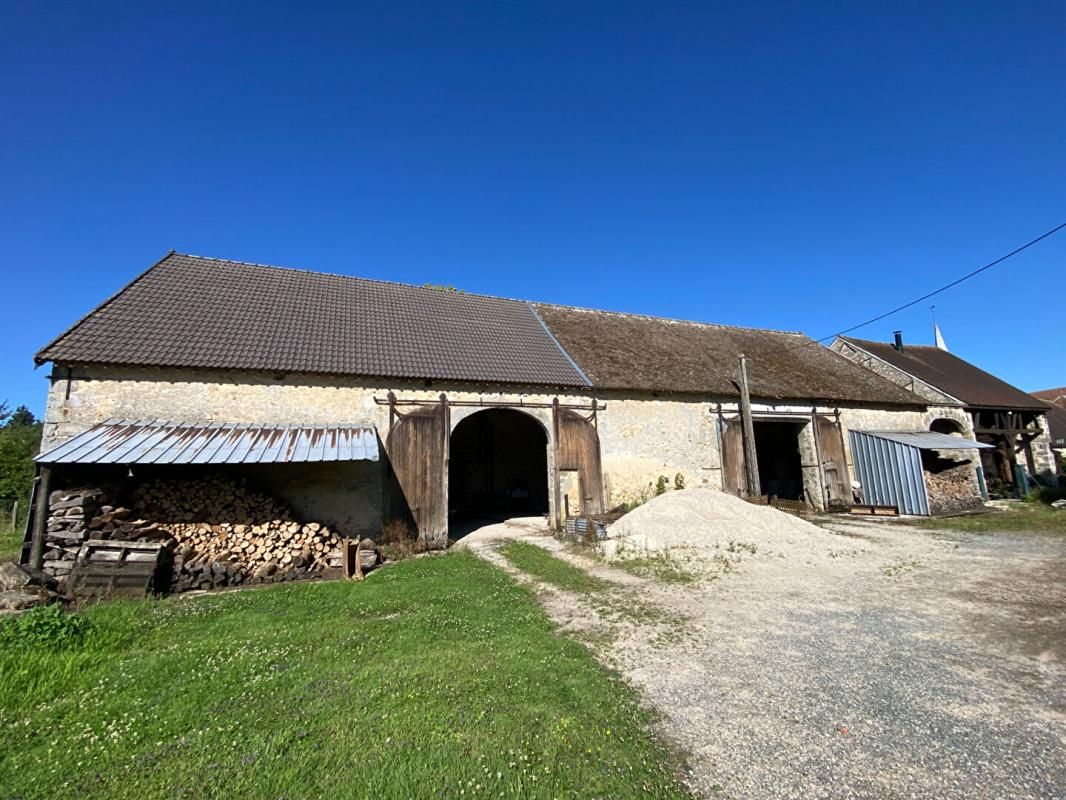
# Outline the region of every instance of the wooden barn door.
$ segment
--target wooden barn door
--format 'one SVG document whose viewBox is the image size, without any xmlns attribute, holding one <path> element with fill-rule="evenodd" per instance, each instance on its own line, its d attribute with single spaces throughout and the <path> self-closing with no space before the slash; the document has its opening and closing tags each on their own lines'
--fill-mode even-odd
<svg viewBox="0 0 1066 800">
<path fill-rule="evenodd" d="M 420 540 L 427 548 L 436 549 L 447 546 L 448 523 L 447 508 L 447 461 L 449 438 L 449 412 L 446 399 L 442 397 L 441 402 L 433 405 L 418 406 L 407 412 L 392 411 L 393 419 L 386 444 L 386 450 L 402 496 L 390 498 L 390 515 L 403 519 L 409 511 L 417 528 Z"/>
<path fill-rule="evenodd" d="M 743 426 L 740 416 L 727 420 L 719 417 L 720 451 L 723 491 L 742 497 L 747 494 L 746 487 L 745 461 L 743 439 Z"/>
<path fill-rule="evenodd" d="M 581 490 L 581 513 L 593 515 L 604 513 L 603 479 L 602 474 L 600 444 L 597 430 L 591 420 L 571 410 L 555 407 L 555 428 L 557 445 L 556 456 L 556 473 L 571 470 L 577 471 Z M 562 515 L 562 509 L 556 512 Z"/>
<path fill-rule="evenodd" d="M 831 506 L 851 505 L 852 497 L 841 426 L 838 418 L 815 414 L 814 417 L 815 431 L 827 508 Z"/>
</svg>

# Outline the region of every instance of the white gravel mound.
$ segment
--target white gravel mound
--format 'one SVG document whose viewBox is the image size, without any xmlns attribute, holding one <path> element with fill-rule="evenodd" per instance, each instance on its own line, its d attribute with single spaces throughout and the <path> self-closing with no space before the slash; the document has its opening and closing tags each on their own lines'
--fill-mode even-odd
<svg viewBox="0 0 1066 800">
<path fill-rule="evenodd" d="M 693 488 L 667 492 L 655 498 L 619 519 L 608 528 L 608 539 L 602 543 L 602 553 L 609 559 L 625 554 L 670 552 L 707 560 L 722 551 L 733 552 L 747 545 L 754 546 L 755 555 L 784 558 L 809 563 L 831 558 L 841 549 L 841 538 L 803 519 L 766 506 L 754 505 L 730 494 L 707 488 Z"/>
</svg>

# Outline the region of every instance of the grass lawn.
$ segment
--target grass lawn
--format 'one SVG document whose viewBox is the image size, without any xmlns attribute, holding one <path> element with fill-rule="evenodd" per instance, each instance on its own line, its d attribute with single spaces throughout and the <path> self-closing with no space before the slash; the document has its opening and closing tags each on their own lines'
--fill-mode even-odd
<svg viewBox="0 0 1066 800">
<path fill-rule="evenodd" d="M 0 524 L 0 561 L 12 561 L 17 560 L 20 552 L 23 541 L 23 531 L 19 529 L 12 529 L 9 524 L 5 522 Z"/>
<path fill-rule="evenodd" d="M 979 514 L 924 520 L 918 523 L 922 527 L 930 529 L 975 532 L 1009 531 L 1030 532 L 1066 533 L 1066 510 L 1057 510 L 1039 501 L 1015 503 L 1010 509 Z"/>
<path fill-rule="evenodd" d="M 557 634 L 530 594 L 499 570 L 464 552 L 390 565 L 363 582 L 297 584 L 177 600 L 104 603 L 72 616 L 34 618 L 33 631 L 0 631 L 0 798 L 444 798 L 465 797 L 678 798 L 687 796 L 675 781 L 678 760 L 653 740 L 631 690 L 596 663 L 584 647 Z M 88 628 L 62 637 L 55 629 L 80 619 Z"/>
<path fill-rule="evenodd" d="M 583 594 L 603 591 L 611 586 L 608 582 L 595 577 L 568 562 L 553 555 L 540 546 L 520 541 L 510 541 L 502 547 L 501 551 L 509 561 L 521 570 L 545 582 L 565 590 Z"/>
</svg>

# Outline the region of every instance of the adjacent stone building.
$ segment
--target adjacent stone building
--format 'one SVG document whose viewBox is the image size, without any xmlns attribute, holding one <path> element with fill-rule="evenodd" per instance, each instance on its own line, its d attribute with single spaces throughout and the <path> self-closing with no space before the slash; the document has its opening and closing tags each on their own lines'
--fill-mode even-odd
<svg viewBox="0 0 1066 800">
<path fill-rule="evenodd" d="M 545 514 L 558 525 L 565 516 L 601 512 L 650 492 L 659 480 L 745 492 L 737 380 L 739 355 L 748 356 L 761 491 L 821 508 L 853 499 L 848 430 L 925 431 L 943 414 L 967 424 L 963 410 L 931 408 L 927 399 L 796 333 L 730 327 L 535 303 L 171 253 L 36 354 L 38 364 L 52 363 L 42 455 L 110 423 L 153 444 L 113 459 L 131 472 L 201 470 L 220 462 L 220 430 L 253 426 L 266 445 L 241 455 L 239 468 L 284 496 L 293 506 L 351 534 L 376 532 L 387 518 L 407 517 L 429 546 L 441 546 L 467 520 L 506 514 Z M 282 429 L 362 425 L 377 431 L 384 457 L 376 461 L 342 457 L 313 461 L 270 447 Z M 66 452 L 77 464 L 55 465 L 55 472 L 92 470 L 92 461 L 117 446 L 108 438 Z M 151 427 L 160 420 L 183 423 L 189 439 L 177 445 Z"/>
<path fill-rule="evenodd" d="M 1014 491 L 1017 487 L 1016 466 L 1020 465 L 1030 475 L 1048 481 L 1055 479 L 1058 468 L 1052 451 L 1045 403 L 940 347 L 904 344 L 901 333 L 897 332 L 894 343 L 877 342 L 849 337 L 838 337 L 831 346 L 832 350 L 873 372 L 923 397 L 936 418 L 932 430 L 961 435 L 993 446 L 981 451 L 982 477 L 991 487 Z"/>
</svg>

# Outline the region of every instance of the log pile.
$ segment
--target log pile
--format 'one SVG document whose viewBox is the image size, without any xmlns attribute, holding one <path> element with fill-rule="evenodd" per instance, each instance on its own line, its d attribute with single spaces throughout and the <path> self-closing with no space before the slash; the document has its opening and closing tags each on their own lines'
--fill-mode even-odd
<svg viewBox="0 0 1066 800">
<path fill-rule="evenodd" d="M 79 546 L 86 538 L 162 542 L 173 552 L 172 592 L 340 575 L 342 565 L 341 536 L 320 522 L 303 522 L 279 499 L 250 488 L 242 481 L 213 476 L 193 480 L 161 479 L 141 484 L 131 493 L 127 506 L 108 505 L 103 490 L 85 488 L 53 492 L 45 570 L 61 581 L 69 575 Z M 374 568 L 380 560 L 374 543 L 367 539 L 360 551 L 364 571 Z"/>
<path fill-rule="evenodd" d="M 930 513 L 935 515 L 953 513 L 980 508 L 983 504 L 973 465 L 970 461 L 964 461 L 954 466 L 937 471 L 925 470 L 925 479 L 928 496 Z"/>
<path fill-rule="evenodd" d="M 103 509 L 113 511 L 112 507 L 105 505 L 106 499 L 103 489 L 94 487 L 80 487 L 54 491 L 49 494 L 49 515 L 45 532 L 45 548 L 42 569 L 52 578 L 62 581 L 70 574 L 83 541 L 89 538 L 89 522 Z"/>
</svg>

